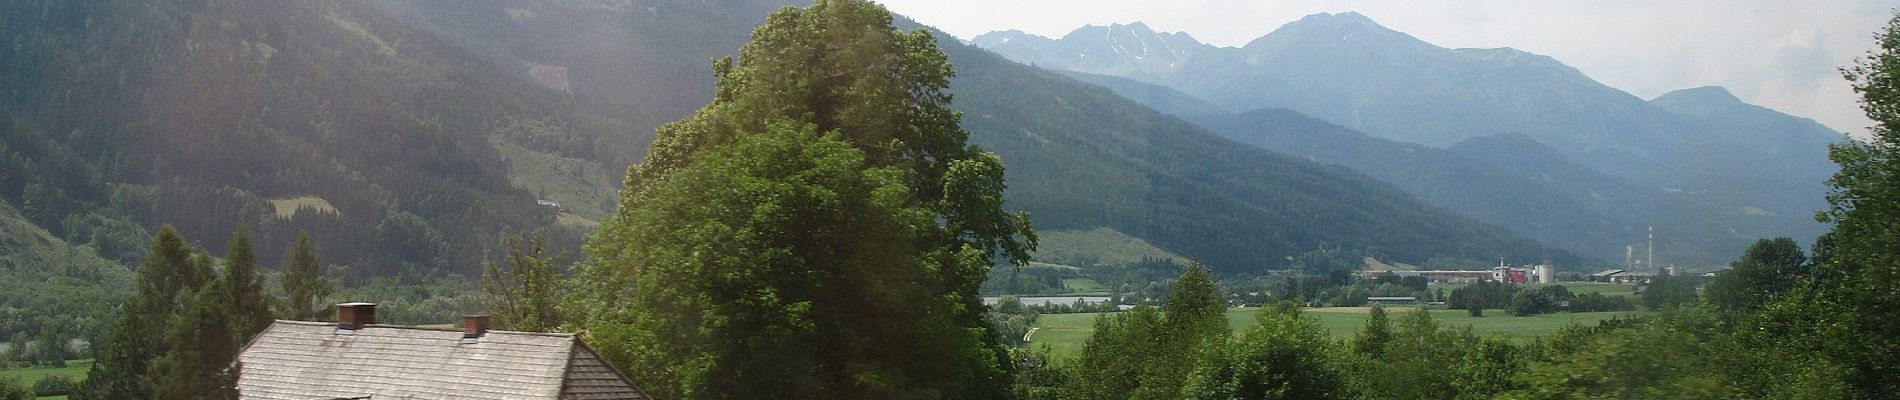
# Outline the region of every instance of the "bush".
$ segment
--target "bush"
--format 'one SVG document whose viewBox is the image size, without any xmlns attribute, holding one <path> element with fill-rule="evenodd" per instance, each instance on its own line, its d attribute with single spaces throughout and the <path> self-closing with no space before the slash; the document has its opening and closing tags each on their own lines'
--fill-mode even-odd
<svg viewBox="0 0 1900 400">
<path fill-rule="evenodd" d="M 30 400 L 35 397 L 31 390 L 24 384 L 19 377 L 11 376 L 0 376 L 0 400 Z"/>
<path fill-rule="evenodd" d="M 76 384 L 70 377 L 61 375 L 43 377 L 33 384 L 32 390 L 35 395 L 40 397 L 69 395 L 75 390 Z"/>
</svg>

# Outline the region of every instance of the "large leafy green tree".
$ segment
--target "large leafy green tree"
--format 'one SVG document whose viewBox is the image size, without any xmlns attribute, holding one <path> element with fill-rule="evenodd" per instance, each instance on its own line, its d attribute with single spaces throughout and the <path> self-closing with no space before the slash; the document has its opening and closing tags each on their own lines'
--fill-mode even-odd
<svg viewBox="0 0 1900 400">
<path fill-rule="evenodd" d="M 1072 370 L 1065 398 L 1084 400 L 1127 399 L 1144 384 L 1143 373 L 1147 371 L 1151 361 L 1168 355 L 1159 344 L 1167 341 L 1162 315 L 1157 308 L 1144 303 L 1127 312 L 1097 315 L 1090 337 L 1084 342 L 1080 356 L 1070 366 Z"/>
<path fill-rule="evenodd" d="M 1351 397 L 1343 365 L 1337 362 L 1332 342 L 1316 320 L 1303 315 L 1294 307 L 1284 305 L 1279 307 L 1267 307 L 1260 310 L 1252 327 L 1231 342 L 1211 342 L 1199 356 L 1199 363 L 1184 383 L 1178 399 L 1342 399 Z"/>
<path fill-rule="evenodd" d="M 984 326 L 982 304 L 974 295 L 994 259 L 1025 262 L 1035 240 L 1026 215 L 1002 210 L 1003 170 L 1000 158 L 968 145 L 946 89 L 952 69 L 929 32 L 896 32 L 888 10 L 865 0 L 839 0 L 774 12 L 738 55 L 714 63 L 718 83 L 714 101 L 689 118 L 662 127 L 644 162 L 630 169 L 619 208 L 589 241 L 584 296 L 574 302 L 586 313 L 586 327 L 607 357 L 635 374 L 659 396 L 671 398 L 994 398 L 1007 394 L 1007 355 Z"/>
<path fill-rule="evenodd" d="M 1205 346 L 1223 344 L 1231 332 L 1225 316 L 1226 303 L 1209 268 L 1194 261 L 1169 290 L 1164 307 L 1162 330 L 1158 336 L 1158 342 L 1149 344 L 1159 353 L 1147 360 L 1140 378 L 1141 385 L 1131 396 L 1139 398 L 1160 398 L 1172 396 L 1179 392 L 1189 373 L 1194 370 L 1197 353 Z"/>
<path fill-rule="evenodd" d="M 1127 313 L 1098 317 L 1093 334 L 1084 344 L 1082 355 L 1074 364 L 1068 392 L 1072 398 L 1085 399 L 1146 398 L 1171 398 L 1178 394 L 1203 351 L 1220 351 L 1230 333 L 1225 316 L 1226 306 L 1210 270 L 1202 265 L 1193 262 L 1170 289 L 1164 308 L 1159 310 L 1144 304 Z"/>
<path fill-rule="evenodd" d="M 1763 239 L 1750 246 L 1741 258 L 1732 264 L 1732 269 L 1719 275 L 1707 285 L 1705 292 L 1710 303 L 1726 310 L 1750 312 L 1776 300 L 1783 296 L 1808 275 L 1810 266 L 1800 247 L 1790 238 L 1783 237 L 1774 239 Z"/>
</svg>

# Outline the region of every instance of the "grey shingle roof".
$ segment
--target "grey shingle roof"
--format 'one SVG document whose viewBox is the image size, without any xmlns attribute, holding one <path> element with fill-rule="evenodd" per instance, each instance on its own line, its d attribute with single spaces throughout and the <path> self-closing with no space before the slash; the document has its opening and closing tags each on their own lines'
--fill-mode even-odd
<svg viewBox="0 0 1900 400">
<path fill-rule="evenodd" d="M 355 330 L 339 329 L 336 324 L 289 321 L 277 321 L 259 336 L 239 355 L 240 371 L 238 387 L 242 399 L 277 400 L 306 400 L 369 397 L 373 399 L 648 399 L 572 334 L 490 331 L 481 337 L 465 339 L 463 332 L 377 325 Z"/>
</svg>

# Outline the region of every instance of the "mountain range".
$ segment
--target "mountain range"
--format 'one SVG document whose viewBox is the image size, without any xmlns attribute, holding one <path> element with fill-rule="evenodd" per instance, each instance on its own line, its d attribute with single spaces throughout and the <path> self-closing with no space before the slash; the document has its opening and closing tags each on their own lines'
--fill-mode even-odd
<svg viewBox="0 0 1900 400">
<path fill-rule="evenodd" d="M 570 248 L 611 208 L 626 166 L 639 160 L 657 125 L 686 116 L 711 98 L 713 78 L 706 61 L 733 53 L 767 13 L 789 1 L 432 1 L 251 3 L 185 0 L 71 2 L 30 0 L 0 5 L 0 33 L 17 39 L 0 62 L 0 200 L 20 206 L 22 217 L 73 247 L 128 265 L 136 263 L 155 226 L 173 223 L 199 246 L 219 254 L 232 227 L 246 225 L 261 254 L 281 254 L 299 231 L 311 232 L 325 261 L 349 277 L 471 275 L 505 235 L 552 228 L 556 248 Z M 959 72 L 951 87 L 973 142 L 1001 154 L 1009 168 L 1008 208 L 1028 210 L 1041 230 L 1112 230 L 1232 273 L 1284 268 L 1300 253 L 1342 248 L 1404 263 L 1552 260 L 1572 267 L 1600 262 L 1419 201 L 1405 191 L 1362 173 L 1244 145 L 1096 86 L 1017 63 L 946 37 L 942 44 Z"/>
<path fill-rule="evenodd" d="M 1835 168 L 1825 157 L 1827 145 L 1847 138 L 1813 121 L 1745 103 L 1718 87 L 1687 89 L 1648 101 L 1602 84 L 1552 58 L 1513 49 L 1447 49 L 1387 28 L 1358 13 L 1314 14 L 1285 25 L 1239 48 L 1203 44 L 1183 33 L 1158 33 L 1140 23 L 1084 27 L 1060 38 L 1044 38 L 1017 31 L 991 32 L 970 42 L 1014 60 L 1114 89 L 1118 94 L 1203 125 L 1239 141 L 1327 163 L 1341 164 L 1396 184 L 1418 198 L 1475 219 L 1509 226 L 1517 232 L 1592 256 L 1615 260 L 1652 225 L 1662 232 L 1658 249 L 1667 263 L 1720 264 L 1758 237 L 1789 236 L 1807 240 L 1823 231 L 1810 215 L 1825 207 L 1823 183 Z M 1290 113 L 1326 122 L 1319 125 Z"/>
</svg>

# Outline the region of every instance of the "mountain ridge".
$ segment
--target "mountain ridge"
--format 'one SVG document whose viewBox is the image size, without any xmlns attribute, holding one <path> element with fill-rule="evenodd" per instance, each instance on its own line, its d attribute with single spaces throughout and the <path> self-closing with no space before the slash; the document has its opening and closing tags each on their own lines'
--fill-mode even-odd
<svg viewBox="0 0 1900 400">
<path fill-rule="evenodd" d="M 1471 138 L 1518 133 L 1559 151 L 1565 158 L 1618 179 L 1672 193 L 1702 209 L 1716 210 L 1718 217 L 1742 235 L 1813 237 L 1824 227 L 1804 216 L 1823 207 L 1821 182 L 1831 176 L 1833 165 L 1825 158 L 1826 145 L 1843 137 L 1807 120 L 1748 104 L 1674 104 L 1687 97 L 1679 95 L 1647 100 L 1602 84 L 1551 57 L 1509 48 L 1446 49 L 1384 27 L 1358 13 L 1321 14 L 1291 22 L 1239 48 L 1217 48 L 1198 55 L 1175 73 L 1120 73 L 1116 77 L 1167 87 L 1225 110 L 1289 109 L 1380 138 L 1446 149 Z M 1050 69 L 1090 72 L 1056 60 L 1036 58 L 1038 54 L 1083 51 L 1069 48 L 1083 44 L 1053 40 L 1039 44 L 1062 50 L 1036 49 L 1028 43 L 997 52 L 1018 61 Z M 1176 114 L 1218 114 L 1177 109 Z M 1095 68 L 1112 72 L 1128 69 Z"/>
</svg>

